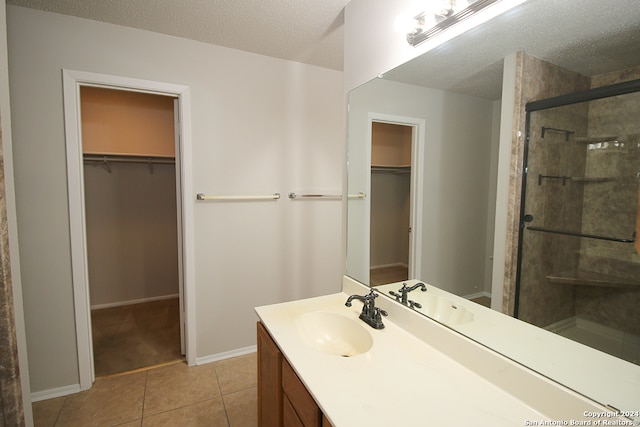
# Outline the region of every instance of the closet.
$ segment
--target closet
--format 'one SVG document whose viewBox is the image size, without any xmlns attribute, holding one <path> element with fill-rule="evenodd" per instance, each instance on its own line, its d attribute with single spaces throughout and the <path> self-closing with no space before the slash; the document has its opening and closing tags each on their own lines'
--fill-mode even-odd
<svg viewBox="0 0 640 427">
<path fill-rule="evenodd" d="M 411 178 L 413 127 L 404 125 L 379 122 L 372 122 L 371 159 L 371 215 L 370 246 L 371 286 L 390 283 L 408 279 L 410 226 L 411 190 Z"/>
<path fill-rule="evenodd" d="M 91 307 L 95 374 L 100 376 L 173 361 L 181 358 L 180 330 L 179 247 L 175 158 L 174 97 L 98 87 L 82 86 L 80 96 L 84 168 L 85 212 L 90 303 Z"/>
</svg>

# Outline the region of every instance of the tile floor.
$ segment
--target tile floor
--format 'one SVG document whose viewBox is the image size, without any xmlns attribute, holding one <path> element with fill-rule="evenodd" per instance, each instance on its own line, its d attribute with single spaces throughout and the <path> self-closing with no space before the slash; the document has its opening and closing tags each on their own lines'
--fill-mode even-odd
<svg viewBox="0 0 640 427">
<path fill-rule="evenodd" d="M 491 298 L 482 296 L 484 297 L 479 297 L 472 299 L 471 300 L 471 301 L 479 304 L 489 308 L 491 307 Z"/>
<path fill-rule="evenodd" d="M 252 427 L 257 426 L 257 367 L 256 352 L 199 366 L 189 367 L 183 362 L 122 374 L 98 378 L 90 390 L 71 395 L 33 403 L 35 427 L 96 426 L 150 427 L 155 426 L 197 426 Z"/>
<path fill-rule="evenodd" d="M 385 284 L 399 282 L 408 280 L 408 267 L 404 266 L 392 266 L 390 267 L 376 268 L 370 270 L 370 280 L 371 286 L 377 286 Z"/>
</svg>

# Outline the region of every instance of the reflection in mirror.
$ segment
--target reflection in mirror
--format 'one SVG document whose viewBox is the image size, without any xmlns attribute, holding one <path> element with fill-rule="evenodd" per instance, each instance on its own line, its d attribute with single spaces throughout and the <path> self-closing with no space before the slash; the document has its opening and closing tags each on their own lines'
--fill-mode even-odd
<svg viewBox="0 0 640 427">
<path fill-rule="evenodd" d="M 640 223 L 637 174 L 640 166 L 630 148 L 639 149 L 635 138 L 639 105 L 636 100 L 619 108 L 604 99 L 550 114 L 532 129 L 532 169 L 543 167 L 528 175 L 526 192 L 541 196 L 525 203 L 527 210 L 520 212 L 525 124 L 525 103 L 640 78 L 640 11 L 632 0 L 615 0 L 615 5 L 594 0 L 584 0 L 578 9 L 567 2 L 529 0 L 506 14 L 487 23 L 349 92 L 348 194 L 365 193 L 367 197 L 348 201 L 346 274 L 395 300 L 405 282 L 409 287 L 421 281 L 427 284 L 428 291 L 411 290 L 405 304 L 514 360 L 603 404 L 635 412 L 640 406 L 640 367 L 631 362 L 637 361 L 640 341 L 636 342 L 640 288 L 634 284 L 640 274 L 633 242 L 616 242 L 542 232 L 531 229 L 524 230 L 524 239 L 519 239 L 519 226 L 566 227 L 570 231 L 633 240 L 634 223 Z M 384 264 L 373 259 L 371 147 L 372 117 L 386 115 L 423 120 L 423 134 L 418 137 L 422 166 L 419 171 L 419 201 L 410 205 L 421 211 L 410 223 L 417 238 L 407 280 L 379 285 L 371 268 Z M 588 332 L 602 335 L 604 343 L 592 344 L 593 335 L 578 342 L 575 335 L 584 336 L 584 330 L 567 328 L 568 340 L 559 333 L 566 318 L 579 327 L 591 321 L 597 325 Z M 584 271 L 618 277 L 604 285 L 584 278 Z M 531 268 L 519 279 L 517 248 L 522 241 L 522 258 Z M 470 300 L 493 296 L 490 310 Z M 542 144 L 553 144 L 559 151 L 545 154 L 540 151 Z M 612 118 L 636 117 L 624 125 L 612 123 Z M 564 170 L 558 162 L 562 156 L 575 161 Z M 592 146 L 623 139 L 627 145 Z M 612 141 L 575 140 L 603 136 Z M 527 261 L 533 253 L 539 255 L 536 262 Z M 606 113 L 597 119 L 594 114 L 599 109 Z M 569 123 L 555 121 L 569 115 Z M 499 313 L 520 316 L 525 322 Z M 552 222 L 553 210 L 561 222 Z M 506 223 L 506 234 L 499 233 Z"/>
<path fill-rule="evenodd" d="M 410 267 L 410 252 L 415 245 L 411 242 L 412 235 L 410 222 L 412 201 L 411 179 L 414 168 L 412 168 L 412 151 L 414 135 L 418 130 L 408 124 L 371 121 L 371 156 L 370 201 L 371 218 L 370 233 L 370 282 L 372 286 L 406 280 L 415 274 Z"/>
<path fill-rule="evenodd" d="M 349 147 L 348 188 L 349 194 L 366 193 L 368 198 L 348 201 L 347 250 L 347 275 L 368 285 L 381 283 L 372 281 L 372 272 L 377 273 L 378 267 L 397 266 L 409 268 L 409 278 L 420 278 L 431 283 L 438 283 L 449 291 L 460 295 L 487 294 L 490 287 L 490 261 L 487 252 L 491 247 L 493 231 L 491 211 L 495 203 L 491 187 L 491 165 L 496 156 L 497 134 L 494 130 L 499 119 L 499 104 L 494 101 L 436 90 L 382 79 L 377 79 L 350 92 L 349 98 Z M 391 217 L 393 212 L 377 202 L 372 184 L 380 179 L 399 180 L 398 176 L 382 175 L 371 161 L 371 142 L 372 124 L 375 120 L 413 126 L 413 142 L 411 161 L 409 215 L 408 260 L 406 265 L 396 259 L 389 258 L 382 260 L 376 257 L 380 250 L 374 246 L 373 233 L 379 231 L 373 217 L 375 207 L 379 216 Z M 382 241 L 381 245 L 389 245 L 391 241 Z M 456 262 L 462 257 L 466 258 L 464 263 Z"/>
<path fill-rule="evenodd" d="M 636 309 L 640 306 L 640 257 L 633 246 L 637 214 L 638 174 L 640 170 L 640 125 L 636 119 L 640 113 L 640 91 L 617 96 L 622 87 L 640 90 L 640 80 L 598 88 L 598 95 L 609 92 L 612 96 L 575 103 L 576 94 L 556 98 L 551 107 L 533 110 L 537 104 L 544 106 L 546 100 L 528 104 L 527 123 L 527 141 L 525 145 L 524 168 L 527 172 L 523 185 L 523 201 L 516 304 L 516 317 L 636 364 L 640 364 L 640 317 Z M 611 73 L 607 80 L 616 79 Z"/>
</svg>

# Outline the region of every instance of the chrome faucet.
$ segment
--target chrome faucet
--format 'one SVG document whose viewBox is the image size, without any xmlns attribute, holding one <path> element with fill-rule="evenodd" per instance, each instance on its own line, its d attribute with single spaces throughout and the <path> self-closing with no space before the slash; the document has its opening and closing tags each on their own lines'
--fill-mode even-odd
<svg viewBox="0 0 640 427">
<path fill-rule="evenodd" d="M 396 301 L 400 302 L 404 305 L 408 305 L 411 308 L 422 308 L 421 304 L 410 300 L 408 300 L 408 293 L 418 288 L 420 288 L 423 293 L 427 291 L 426 285 L 423 283 L 418 283 L 410 287 L 404 282 L 402 288 L 398 290 L 399 294 L 393 291 L 390 291 L 389 294 L 395 297 Z"/>
<path fill-rule="evenodd" d="M 352 300 L 356 299 L 363 302 L 363 308 L 359 318 L 375 329 L 383 329 L 384 325 L 382 322 L 382 316 L 388 316 L 387 312 L 375 306 L 375 298 L 379 296 L 372 289 L 371 292 L 365 296 L 353 295 L 349 296 L 345 304 L 348 308 L 352 306 Z"/>
</svg>

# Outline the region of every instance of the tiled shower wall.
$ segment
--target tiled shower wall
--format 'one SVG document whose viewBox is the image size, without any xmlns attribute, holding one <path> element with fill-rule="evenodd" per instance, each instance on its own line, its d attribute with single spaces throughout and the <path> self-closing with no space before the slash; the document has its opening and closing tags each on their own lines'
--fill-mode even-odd
<svg viewBox="0 0 640 427">
<path fill-rule="evenodd" d="M 630 238 L 634 230 L 638 189 L 637 175 L 639 164 L 640 124 L 630 116 L 637 111 L 640 94 L 636 94 L 545 110 L 531 114 L 529 164 L 527 188 L 527 213 L 535 216 L 530 225 L 560 230 L 580 230 L 584 233 Z M 536 232 L 526 230 L 523 251 L 527 255 L 522 268 L 519 318 L 543 327 L 575 315 L 627 332 L 638 334 L 640 325 L 634 308 L 639 306 L 640 291 L 629 288 L 600 287 L 552 283 L 545 278 L 548 274 L 577 269 L 610 274 L 629 279 L 640 277 L 640 259 L 632 244 L 594 240 Z M 525 128 L 524 105 L 528 102 L 633 79 L 640 78 L 640 68 L 588 78 L 520 52 L 518 56 L 518 77 L 512 166 L 516 173 L 512 175 L 511 192 L 512 209 L 510 219 L 512 226 L 506 272 L 504 311 L 512 314 L 514 305 L 517 238 L 517 222 L 519 206 L 524 140 L 516 132 Z M 575 141 L 578 136 L 616 136 L 619 144 L 598 145 Z M 538 175 L 615 178 L 609 182 L 582 182 L 540 177 Z M 556 131 L 546 131 L 542 139 L 542 126 L 572 131 L 569 135 Z"/>
<path fill-rule="evenodd" d="M 567 144 L 565 132 L 547 131 L 542 139 L 542 127 L 586 132 L 587 116 L 585 107 L 576 106 L 570 109 L 532 113 L 530 129 L 529 169 L 527 187 L 527 213 L 535 216 L 530 225 L 558 229 L 573 228 L 581 222 L 582 190 L 556 179 L 542 179 L 539 186 L 539 175 L 561 176 L 566 175 L 580 176 L 584 174 L 585 159 L 584 154 L 575 144 Z M 550 284 L 545 278 L 549 272 L 568 269 L 576 266 L 575 252 L 579 249 L 578 239 L 569 237 L 530 231 L 526 231 L 523 252 L 527 253 L 526 262 L 522 269 L 520 300 L 518 317 L 528 322 L 542 326 L 573 316 L 575 311 L 573 285 Z M 521 53 L 518 58 L 521 69 L 516 93 L 520 95 L 520 102 L 516 104 L 518 130 L 525 131 L 524 105 L 529 102 L 589 89 L 589 78 L 531 56 Z M 507 265 L 508 297 L 507 304 L 513 306 L 515 297 L 515 273 L 517 266 L 517 221 L 520 197 L 522 170 L 515 166 L 519 176 L 512 176 L 513 210 L 516 231 L 512 233 L 510 265 Z M 524 138 L 514 139 L 514 154 L 518 152 L 517 161 L 522 166 Z M 558 250 L 564 246 L 573 247 L 572 251 Z"/>
<path fill-rule="evenodd" d="M 589 102 L 588 136 L 593 137 L 607 137 L 601 144 L 587 144 L 586 176 L 611 177 L 612 181 L 585 186 L 584 195 L 585 207 L 583 218 L 583 232 L 629 239 L 635 231 L 637 210 L 638 182 L 637 174 L 640 170 L 640 122 L 637 115 L 640 110 L 640 92 Z M 640 287 L 615 287 L 611 288 L 576 286 L 575 296 L 576 316 L 626 332 L 640 335 L 640 324 L 637 311 L 640 306 Z M 580 268 L 640 282 L 640 257 L 633 244 L 587 239 L 583 239 L 580 255 Z M 593 77 L 591 87 L 598 87 L 640 78 L 640 66 L 635 68 Z"/>
<path fill-rule="evenodd" d="M 584 176 L 586 160 L 584 145 L 574 143 L 574 135 L 585 135 L 587 128 L 587 109 L 585 105 L 575 105 L 569 107 L 555 108 L 532 113 L 530 117 L 527 185 L 526 190 L 526 213 L 534 216 L 529 225 L 555 230 L 580 230 L 582 221 L 584 184 L 560 177 Z M 573 316 L 575 312 L 574 285 L 551 283 L 546 275 L 577 269 L 578 260 L 576 254 L 580 248 L 580 238 L 536 231 L 525 230 L 523 241 L 523 254 L 521 270 L 520 300 L 518 318 L 539 326 L 544 326 Z"/>
</svg>

